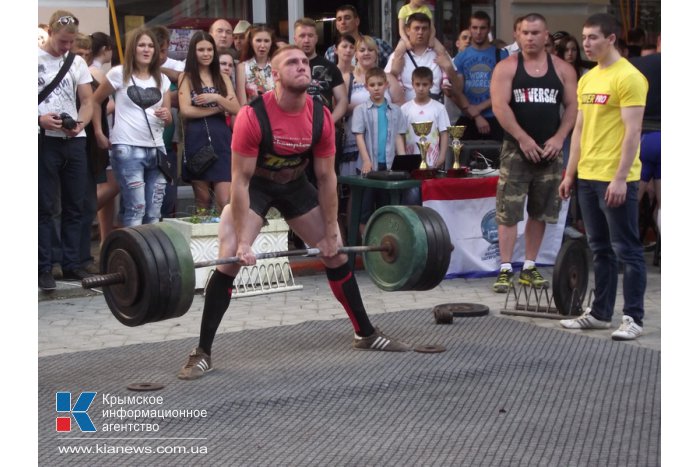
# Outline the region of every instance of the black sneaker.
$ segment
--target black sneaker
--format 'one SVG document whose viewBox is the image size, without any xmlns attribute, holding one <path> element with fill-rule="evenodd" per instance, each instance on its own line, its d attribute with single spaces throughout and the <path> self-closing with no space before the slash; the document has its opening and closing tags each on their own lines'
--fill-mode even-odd
<svg viewBox="0 0 700 467">
<path fill-rule="evenodd" d="M 63 279 L 68 281 L 73 280 L 81 281 L 86 278 L 93 276 L 94 275 L 82 268 L 78 268 L 71 270 L 63 270 Z"/>
<path fill-rule="evenodd" d="M 353 349 L 364 350 L 388 351 L 395 352 L 404 352 L 413 349 L 410 345 L 384 335 L 378 328 L 375 328 L 375 332 L 371 335 L 367 337 L 360 337 L 355 334 L 353 344 Z"/>
<path fill-rule="evenodd" d="M 45 271 L 39 273 L 38 282 L 38 286 L 41 290 L 45 292 L 54 291 L 56 288 L 56 283 L 52 275 L 51 271 Z"/>
</svg>

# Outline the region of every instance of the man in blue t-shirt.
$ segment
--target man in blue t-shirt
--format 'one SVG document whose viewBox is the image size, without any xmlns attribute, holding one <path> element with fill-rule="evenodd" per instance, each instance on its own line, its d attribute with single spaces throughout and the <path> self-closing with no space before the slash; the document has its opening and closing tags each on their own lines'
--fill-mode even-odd
<svg viewBox="0 0 700 467">
<path fill-rule="evenodd" d="M 463 81 L 463 91 L 468 101 L 462 106 L 462 116 L 457 124 L 466 126 L 464 139 L 476 139 L 503 140 L 503 131 L 491 109 L 491 101 L 489 89 L 493 70 L 497 62 L 509 55 L 506 51 L 498 49 L 489 43 L 488 36 L 491 25 L 491 20 L 488 14 L 482 11 L 475 11 L 470 18 L 471 45 L 457 55 L 453 61 L 458 74 Z"/>
</svg>

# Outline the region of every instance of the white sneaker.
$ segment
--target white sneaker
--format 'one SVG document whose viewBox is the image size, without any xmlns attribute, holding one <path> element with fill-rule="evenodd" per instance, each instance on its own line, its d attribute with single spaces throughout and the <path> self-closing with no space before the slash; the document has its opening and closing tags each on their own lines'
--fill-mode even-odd
<svg viewBox="0 0 700 467">
<path fill-rule="evenodd" d="M 579 317 L 574 319 L 560 320 L 560 324 L 565 328 L 570 329 L 607 329 L 611 327 L 611 323 L 599 320 L 591 315 L 591 308 L 587 308 L 583 314 Z"/>
<path fill-rule="evenodd" d="M 637 338 L 642 334 L 643 328 L 635 323 L 633 319 L 629 316 L 625 315 L 622 319 L 622 323 L 618 329 L 612 333 L 612 340 L 632 340 Z"/>
</svg>

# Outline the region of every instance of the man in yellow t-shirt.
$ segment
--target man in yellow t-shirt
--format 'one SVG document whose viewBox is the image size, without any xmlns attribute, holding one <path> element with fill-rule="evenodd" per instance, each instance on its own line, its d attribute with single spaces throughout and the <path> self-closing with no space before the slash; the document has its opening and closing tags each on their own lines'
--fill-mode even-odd
<svg viewBox="0 0 700 467">
<path fill-rule="evenodd" d="M 559 321 L 567 329 L 602 329 L 610 327 L 614 311 L 617 285 L 618 260 L 624 264 L 623 292 L 624 299 L 622 325 L 611 335 L 614 340 L 634 340 L 642 334 L 644 311 L 644 294 L 646 286 L 646 268 L 638 230 L 638 190 L 641 168 L 639 157 L 639 144 L 648 84 L 643 75 L 616 51 L 615 44 L 620 35 L 620 26 L 615 18 L 607 14 L 595 14 L 587 19 L 583 28 L 583 46 L 586 57 L 598 64 L 580 79 L 578 87 L 578 114 L 572 137 L 569 162 L 559 192 L 562 198 L 568 198 L 578 175 L 577 193 L 589 244 L 592 251 L 595 280 L 595 300 L 580 318 Z"/>
</svg>

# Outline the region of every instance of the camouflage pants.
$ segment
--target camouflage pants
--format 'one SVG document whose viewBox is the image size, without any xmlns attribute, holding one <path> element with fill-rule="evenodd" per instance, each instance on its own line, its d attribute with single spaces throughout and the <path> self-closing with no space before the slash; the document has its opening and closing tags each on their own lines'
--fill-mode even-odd
<svg viewBox="0 0 700 467">
<path fill-rule="evenodd" d="M 496 203 L 496 219 L 498 224 L 509 226 L 514 225 L 523 220 L 525 200 L 527 196 L 527 211 L 530 218 L 550 223 L 557 223 L 561 204 L 561 200 L 558 194 L 558 189 L 561 179 L 563 166 L 561 153 L 553 163 L 535 164 L 527 161 L 522 154 L 518 145 L 508 140 L 504 140 L 501 154 L 500 175 L 497 188 Z"/>
</svg>

